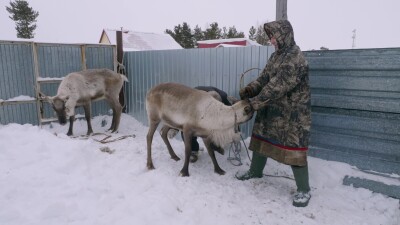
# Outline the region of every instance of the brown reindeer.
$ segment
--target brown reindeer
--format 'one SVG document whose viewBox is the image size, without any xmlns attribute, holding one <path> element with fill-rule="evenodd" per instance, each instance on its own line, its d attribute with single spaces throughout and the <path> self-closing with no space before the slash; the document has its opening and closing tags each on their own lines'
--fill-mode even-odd
<svg viewBox="0 0 400 225">
<path fill-rule="evenodd" d="M 108 69 L 90 69 L 82 71 L 70 73 L 61 82 L 58 89 L 57 95 L 53 97 L 49 97 L 44 95 L 44 99 L 50 102 L 57 115 L 60 124 L 65 125 L 68 116 L 70 122 L 67 134 L 69 136 L 73 135 L 73 124 L 75 117 L 75 108 L 79 106 L 83 106 L 88 128 L 87 135 L 93 133 L 91 122 L 91 102 L 104 99 L 108 102 L 113 112 L 112 124 L 109 130 L 116 132 L 119 126 L 122 111 L 122 107 L 119 101 L 119 94 L 124 81 L 128 81 L 125 76 Z"/>
<path fill-rule="evenodd" d="M 215 172 L 221 175 L 226 174 L 219 166 L 216 160 L 214 151 L 215 147 L 223 147 L 234 140 L 240 140 L 240 135 L 235 128 L 239 124 L 243 123 L 251 119 L 254 112 L 250 104 L 247 100 L 238 101 L 233 106 L 226 106 L 206 92 L 198 90 L 176 83 L 162 83 L 150 89 L 147 94 L 146 99 L 146 107 L 149 125 L 149 130 L 147 136 L 147 169 L 154 169 L 151 154 L 151 147 L 154 134 L 160 122 L 164 124 L 163 129 L 167 129 L 161 133 L 164 141 L 167 146 L 171 158 L 177 161 L 179 158 L 175 153 L 172 148 L 167 137 L 168 129 L 174 129 L 179 130 L 183 132 L 185 148 L 185 160 L 184 165 L 180 173 L 181 176 L 189 176 L 188 166 L 191 149 L 191 141 L 193 136 L 201 137 L 213 162 Z"/>
</svg>

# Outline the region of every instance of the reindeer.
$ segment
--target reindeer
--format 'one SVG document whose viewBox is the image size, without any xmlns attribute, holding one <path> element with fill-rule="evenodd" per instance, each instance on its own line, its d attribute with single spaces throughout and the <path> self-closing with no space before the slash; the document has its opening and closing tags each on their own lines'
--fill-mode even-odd
<svg viewBox="0 0 400 225">
<path fill-rule="evenodd" d="M 75 117 L 75 108 L 79 106 L 83 106 L 88 128 L 87 135 L 93 133 L 91 122 L 91 102 L 104 99 L 108 102 L 113 112 L 112 124 L 109 130 L 116 132 L 119 126 L 122 111 L 122 107 L 119 101 L 119 94 L 124 81 L 128 81 L 125 76 L 108 69 L 90 69 L 82 71 L 70 73 L 61 82 L 58 89 L 57 95 L 53 97 L 49 97 L 41 93 L 43 99 L 51 103 L 57 115 L 60 124 L 62 125 L 66 124 L 67 117 L 69 117 L 69 128 L 67 134 L 69 136 L 73 135 L 73 124 Z"/>
<path fill-rule="evenodd" d="M 164 124 L 161 136 L 167 147 L 171 158 L 177 161 L 180 159 L 173 150 L 169 142 L 167 135 L 169 129 L 175 129 L 183 132 L 185 148 L 185 160 L 184 165 L 180 173 L 181 176 L 189 176 L 188 168 L 191 149 L 191 141 L 193 136 L 201 137 L 212 160 L 215 172 L 221 175 L 226 174 L 219 166 L 216 160 L 214 150 L 219 147 L 222 148 L 227 144 L 233 141 L 239 141 L 240 135 L 236 130 L 237 125 L 246 122 L 252 118 L 254 112 L 248 100 L 237 101 L 233 106 L 227 106 L 222 103 L 206 92 L 198 90 L 176 83 L 162 83 L 150 89 L 147 94 L 146 99 L 146 107 L 149 124 L 149 128 L 147 136 L 147 169 L 154 169 L 151 154 L 151 147 L 154 134 L 160 122 Z"/>
</svg>

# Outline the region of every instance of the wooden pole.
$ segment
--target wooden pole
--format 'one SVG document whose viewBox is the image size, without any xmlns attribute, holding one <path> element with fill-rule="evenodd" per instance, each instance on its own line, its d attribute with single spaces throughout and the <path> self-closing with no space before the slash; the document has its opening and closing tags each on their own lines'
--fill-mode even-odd
<svg viewBox="0 0 400 225">
<path fill-rule="evenodd" d="M 288 19 L 287 14 L 287 0 L 276 0 L 276 20 L 286 20 Z"/>
<path fill-rule="evenodd" d="M 116 31 L 116 36 L 117 52 L 117 59 L 118 63 L 122 63 L 120 64 L 124 63 L 122 62 L 123 58 L 123 45 L 122 30 L 120 31 Z"/>
<path fill-rule="evenodd" d="M 117 72 L 123 74 L 125 74 L 125 72 L 123 68 L 121 67 L 123 63 L 123 39 L 122 34 L 123 36 L 122 29 L 121 27 L 121 31 L 116 31 L 116 35 L 117 51 Z M 123 87 L 120 92 L 119 95 L 119 101 L 120 103 L 123 107 L 123 112 L 126 113 L 125 97 L 124 92 L 125 94 L 124 87 L 126 85 L 123 85 Z"/>
</svg>

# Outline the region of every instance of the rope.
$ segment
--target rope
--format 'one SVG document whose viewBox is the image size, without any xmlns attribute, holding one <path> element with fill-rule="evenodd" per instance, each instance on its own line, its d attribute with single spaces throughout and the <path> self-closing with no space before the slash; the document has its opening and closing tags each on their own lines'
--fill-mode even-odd
<svg viewBox="0 0 400 225">
<path fill-rule="evenodd" d="M 241 143 L 239 142 L 232 142 L 231 147 L 230 145 L 228 159 L 231 163 L 231 164 L 235 166 L 240 166 L 244 164 L 241 161 L 240 150 L 241 152 Z M 294 180 L 294 178 L 287 176 L 281 175 L 263 174 L 263 176 L 273 177 L 278 178 L 285 178 L 287 179 Z M 249 151 L 246 145 L 242 136 L 243 135 L 240 135 L 243 143 L 245 147 L 249 160 L 251 161 L 250 154 L 249 156 Z M 234 157 L 231 157 L 231 151 L 233 151 Z M 239 162 L 235 164 L 234 161 L 235 161 Z"/>
<path fill-rule="evenodd" d="M 250 161 L 252 160 L 249 154 L 249 151 L 246 145 L 242 135 L 240 135 L 241 137 L 241 139 L 245 147 L 247 154 L 248 157 Z"/>
<path fill-rule="evenodd" d="M 265 176 L 279 178 L 285 178 L 287 179 L 294 180 L 294 178 L 282 175 L 262 174 Z M 252 159 L 250 158 L 249 151 L 242 136 L 243 135 L 240 135 L 243 143 L 245 147 L 247 154 L 248 157 L 250 161 L 250 163 Z M 237 165 L 233 164 L 231 160 L 231 162 L 233 165 L 238 166 L 242 165 L 242 164 L 240 160 L 240 154 L 239 157 L 239 163 L 241 164 Z M 232 144 L 229 152 L 229 156 L 230 154 L 230 150 L 231 152 Z M 240 145 L 240 142 L 237 143 Z M 236 152 L 234 152 L 235 154 L 236 157 Z M 240 149 L 239 150 L 240 152 Z"/>
<path fill-rule="evenodd" d="M 135 138 L 137 136 L 133 134 L 131 135 L 124 135 L 113 139 L 109 139 L 113 136 L 112 135 L 104 133 L 94 133 L 90 135 L 83 135 L 71 137 L 71 138 L 83 140 L 86 140 L 93 136 L 97 136 L 102 135 L 106 136 L 104 138 L 99 140 L 97 139 L 92 138 L 92 140 L 93 140 L 100 143 L 104 144 L 113 142 L 125 139 L 129 137 Z"/>
<path fill-rule="evenodd" d="M 241 145 L 240 141 L 238 142 L 232 142 L 229 149 L 228 159 L 231 163 L 231 164 L 235 166 L 239 166 L 243 165 L 241 158 L 240 151 L 241 153 Z M 246 152 L 249 159 L 251 162 L 250 154 L 249 156 L 249 151 L 241 134 L 240 135 L 240 136 L 244 146 L 245 146 Z M 232 158 L 231 156 L 231 151 L 233 154 Z M 234 161 L 236 161 L 239 163 L 234 163 Z"/>
<path fill-rule="evenodd" d="M 256 69 L 259 71 L 262 69 L 259 68 L 251 68 L 247 70 L 242 73 L 240 79 L 240 87 L 239 87 L 240 89 L 244 87 L 244 75 L 250 71 Z"/>
<path fill-rule="evenodd" d="M 284 178 L 292 180 L 294 180 L 294 178 L 282 175 L 275 175 L 267 174 L 263 174 L 263 176 L 273 177 L 278 178 Z"/>
<path fill-rule="evenodd" d="M 240 154 L 241 150 L 241 143 L 239 142 L 232 142 L 230 147 L 229 150 L 228 160 L 230 161 L 232 165 L 236 166 L 240 166 L 244 163 L 241 162 L 241 158 Z M 233 153 L 233 157 L 231 157 L 231 150 Z M 237 161 L 237 163 L 234 162 Z"/>
</svg>

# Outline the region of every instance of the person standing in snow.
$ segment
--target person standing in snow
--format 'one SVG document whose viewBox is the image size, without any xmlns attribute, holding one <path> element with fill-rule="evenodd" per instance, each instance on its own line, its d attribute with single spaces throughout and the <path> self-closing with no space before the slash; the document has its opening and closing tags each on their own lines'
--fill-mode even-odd
<svg viewBox="0 0 400 225">
<path fill-rule="evenodd" d="M 253 128 L 249 149 L 253 151 L 253 154 L 250 168 L 246 173 L 235 176 L 240 180 L 247 180 L 253 178 L 261 178 L 263 175 L 263 170 L 266 164 L 267 158 L 271 158 L 277 161 L 291 166 L 297 187 L 297 191 L 293 198 L 293 205 L 297 207 L 306 207 L 311 197 L 310 192 L 307 159 L 307 152 L 309 144 L 310 129 L 311 123 L 311 113 L 310 92 L 308 72 L 308 63 L 299 47 L 295 44 L 293 29 L 288 20 L 280 20 L 264 24 L 264 29 L 270 40 L 271 44 L 275 46 L 275 52 L 272 54 L 260 76 L 239 91 L 240 99 L 250 99 L 252 105 L 257 114 Z M 267 100 L 268 104 L 261 104 Z"/>
</svg>

